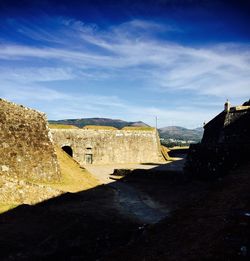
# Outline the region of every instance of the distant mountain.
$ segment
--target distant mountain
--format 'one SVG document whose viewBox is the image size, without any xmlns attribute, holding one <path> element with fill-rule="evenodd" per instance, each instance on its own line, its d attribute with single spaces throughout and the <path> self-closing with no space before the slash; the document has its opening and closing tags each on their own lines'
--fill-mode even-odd
<svg viewBox="0 0 250 261">
<path fill-rule="evenodd" d="M 53 124 L 72 125 L 81 128 L 88 125 L 108 126 L 112 126 L 118 129 L 123 129 L 121 128 L 129 126 L 140 127 L 150 127 L 150 126 L 141 121 L 133 122 L 124 121 L 119 119 L 99 118 L 83 118 L 81 119 L 76 119 L 54 120 L 50 120 L 49 123 Z M 203 128 L 189 129 L 183 128 L 185 127 L 173 126 L 167 126 L 169 127 L 165 127 L 158 129 L 161 138 L 170 139 L 192 141 L 198 142 L 201 140 L 203 133 Z"/>
<path fill-rule="evenodd" d="M 198 142 L 201 140 L 203 133 L 203 128 L 189 129 L 183 127 L 175 126 L 167 126 L 169 127 L 165 127 L 158 129 L 159 133 L 161 138 L 167 139 L 186 140 L 186 141 L 191 140 L 197 142 Z"/>
<path fill-rule="evenodd" d="M 87 125 L 109 126 L 112 126 L 117 128 L 120 129 L 127 126 L 142 127 L 148 127 L 150 126 L 141 121 L 133 122 L 129 122 L 117 119 L 101 118 L 84 118 L 82 119 L 74 119 L 56 120 L 50 120 L 49 123 L 54 124 L 73 125 L 78 127 L 81 128 Z"/>
</svg>

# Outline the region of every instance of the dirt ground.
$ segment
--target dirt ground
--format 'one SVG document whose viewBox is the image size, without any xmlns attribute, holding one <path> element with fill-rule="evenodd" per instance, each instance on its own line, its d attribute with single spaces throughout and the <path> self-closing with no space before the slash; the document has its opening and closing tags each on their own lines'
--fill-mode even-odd
<svg viewBox="0 0 250 261">
<path fill-rule="evenodd" d="M 119 214 L 113 203 L 114 191 L 106 186 L 100 186 L 93 189 L 73 194 L 68 193 L 61 196 L 33 206 L 22 205 L 13 210 L 5 213 L 0 216 L 0 232 L 1 236 L 0 241 L 0 260 L 96 260 L 102 257 L 115 248 L 123 245 L 130 241 L 130 239 L 138 230 L 139 224 Z"/>
<path fill-rule="evenodd" d="M 152 226 L 145 228 L 144 232 L 134 243 L 116 250 L 104 260 L 121 260 L 250 260 L 250 196 L 249 192 L 250 186 L 250 163 L 238 169 L 222 179 L 211 182 L 197 181 L 186 181 L 176 184 L 171 179 L 164 184 L 160 181 L 157 186 L 159 190 L 156 194 L 150 187 L 151 181 L 151 177 L 144 181 L 144 185 L 136 179 L 128 178 L 127 182 L 131 182 L 136 186 L 144 191 L 148 191 L 151 196 L 167 203 L 168 201 L 174 207 L 169 217 Z M 162 197 L 165 192 L 166 198 Z"/>
<path fill-rule="evenodd" d="M 159 165 L 146 165 L 152 170 L 144 170 L 136 171 L 118 180 L 110 179 L 109 170 L 103 180 L 104 185 L 98 185 L 97 169 L 92 181 L 92 187 L 73 193 L 68 193 L 33 206 L 23 205 L 0 215 L 0 260 L 128 260 L 226 260 L 250 260 L 250 203 L 249 199 L 250 179 L 250 165 L 244 166 L 222 179 L 211 182 L 207 182 L 187 179 L 179 170 L 184 162 L 178 161 L 174 164 L 169 164 L 168 167 Z M 162 220 L 157 223 L 148 221 L 139 215 L 155 215 Z M 160 209 L 167 210 L 162 217 L 157 214 Z M 66 181 L 64 190 L 69 189 Z M 81 181 L 79 175 L 75 184 Z"/>
</svg>

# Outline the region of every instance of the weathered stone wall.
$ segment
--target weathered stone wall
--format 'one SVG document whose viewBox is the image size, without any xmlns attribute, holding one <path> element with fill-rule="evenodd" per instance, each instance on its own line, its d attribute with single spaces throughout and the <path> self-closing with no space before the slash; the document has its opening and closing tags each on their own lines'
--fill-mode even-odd
<svg viewBox="0 0 250 261">
<path fill-rule="evenodd" d="M 213 144 L 222 143 L 236 143 L 240 142 L 241 143 L 250 142 L 250 106 L 237 106 L 230 108 L 230 112 L 222 112 L 213 119 L 207 124 L 205 126 L 204 132 L 202 140 L 202 143 L 210 143 L 208 144 L 215 143 Z"/>
<path fill-rule="evenodd" d="M 185 170 L 189 175 L 203 179 L 211 179 L 221 177 L 225 175 L 242 164 L 250 161 L 249 157 L 250 153 L 250 143 L 243 143 L 235 144 L 225 143 L 223 144 L 193 144 L 190 146 L 185 167 Z"/>
<path fill-rule="evenodd" d="M 51 187 L 47 184 L 36 184 L 33 182 L 29 182 L 25 180 L 21 179 L 16 179 L 4 176 L 0 176 L 0 207 L 2 203 L 7 204 L 36 204 L 43 201 L 63 194 L 63 191 Z"/>
<path fill-rule="evenodd" d="M 154 130 L 150 131 L 140 130 L 105 130 L 99 129 L 95 130 L 81 129 L 76 130 L 74 129 L 52 129 L 53 141 L 61 147 L 66 146 L 70 146 L 73 151 L 73 158 L 82 165 L 90 163 L 89 158 L 92 158 L 92 164 L 126 163 L 135 163 L 158 162 L 164 161 L 160 149 L 158 133 Z"/>
<path fill-rule="evenodd" d="M 250 106 L 237 106 L 232 108 L 227 112 L 223 111 L 207 124 L 205 125 L 205 129 L 201 143 L 202 144 L 191 145 L 189 151 L 185 168 L 187 173 L 194 176 L 207 179 L 207 178 L 220 177 L 226 174 L 231 170 L 246 162 L 250 161 L 249 155 L 250 155 Z"/>
<path fill-rule="evenodd" d="M 0 175 L 17 179 L 24 179 L 38 181 L 54 181 L 60 179 L 60 173 L 55 152 L 50 136 L 51 135 L 47 125 L 47 121 L 45 115 L 41 113 L 7 101 L 0 99 Z"/>
</svg>

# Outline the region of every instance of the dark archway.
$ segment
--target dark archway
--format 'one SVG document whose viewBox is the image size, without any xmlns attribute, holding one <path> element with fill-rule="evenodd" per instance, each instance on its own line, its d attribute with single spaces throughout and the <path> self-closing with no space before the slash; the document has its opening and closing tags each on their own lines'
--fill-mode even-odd
<svg viewBox="0 0 250 261">
<path fill-rule="evenodd" d="M 73 151 L 71 147 L 69 146 L 63 146 L 62 149 L 63 150 L 70 156 L 73 157 Z"/>
</svg>

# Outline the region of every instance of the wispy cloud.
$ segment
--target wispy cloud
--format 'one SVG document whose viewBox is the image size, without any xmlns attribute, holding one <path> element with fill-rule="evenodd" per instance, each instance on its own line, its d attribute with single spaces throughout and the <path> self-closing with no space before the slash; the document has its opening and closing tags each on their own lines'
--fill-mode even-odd
<svg viewBox="0 0 250 261">
<path fill-rule="evenodd" d="M 66 94 L 46 87 L 42 87 L 38 85 L 33 84 L 31 85 L 25 85 L 18 83 L 1 81 L 0 84 L 1 85 L 0 92 L 1 97 L 20 103 L 29 103 L 30 100 L 33 104 L 34 101 L 50 102 L 54 102 L 58 100 L 70 100 L 71 98 L 70 96 Z"/>
<path fill-rule="evenodd" d="M 113 106 L 120 109 L 120 115 L 126 114 L 125 110 L 131 115 L 137 110 L 144 110 L 142 117 L 147 118 L 147 115 L 160 114 L 163 119 L 170 119 L 171 115 L 178 119 L 194 121 L 189 115 L 195 106 L 190 96 L 199 97 L 205 97 L 205 103 L 213 99 L 219 102 L 227 97 L 239 100 L 250 96 L 250 45 L 237 43 L 227 43 L 202 46 L 187 46 L 168 40 L 168 32 L 176 31 L 181 33 L 181 29 L 169 25 L 143 20 L 132 20 L 119 25 L 113 26 L 103 29 L 94 24 L 88 24 L 73 19 L 57 18 L 50 21 L 54 26 L 44 26 L 25 24 L 18 24 L 16 32 L 30 39 L 30 44 L 19 42 L 2 42 L 0 50 L 0 62 L 1 82 L 15 87 L 6 93 L 0 86 L 1 93 L 10 98 L 21 96 L 31 100 L 30 92 L 40 87 L 39 82 L 68 81 L 68 89 L 72 87 L 72 95 L 65 94 L 65 84 L 61 91 L 56 91 L 48 85 L 39 92 L 40 98 L 46 101 L 56 99 L 74 102 L 68 104 L 74 113 L 79 110 L 79 104 L 84 100 L 84 109 L 91 114 L 91 110 L 96 113 L 100 110 L 104 112 L 104 107 Z M 172 100 L 177 93 L 191 111 L 174 108 L 169 108 L 166 101 L 166 108 L 143 104 L 136 105 L 122 96 L 122 89 L 120 96 L 118 90 L 116 96 L 107 90 L 111 80 L 116 79 L 111 83 L 119 85 L 119 81 L 126 86 L 132 97 L 134 93 L 150 96 L 157 93 L 159 97 L 167 93 Z M 85 87 L 91 86 L 98 78 L 99 90 L 106 87 L 107 95 L 98 95 L 97 90 L 89 91 L 88 95 L 74 97 L 77 88 L 72 85 L 74 81 L 84 81 Z M 196 122 L 212 114 L 201 112 L 195 112 Z M 130 86 L 131 78 L 137 81 L 138 85 Z M 28 89 L 16 88 L 28 83 Z M 189 96 L 181 97 L 182 92 L 189 92 Z M 164 32 L 164 38 L 158 36 Z M 107 109 L 105 114 L 110 114 Z"/>
<path fill-rule="evenodd" d="M 41 67 L 36 68 L 32 67 L 20 68 L 12 68 L 11 70 L 8 68 L 0 67 L 1 80 L 9 81 L 22 82 L 40 82 L 38 81 L 44 82 L 49 81 L 68 80 L 73 79 L 76 77 L 76 73 L 73 72 L 71 68 L 63 68 L 57 67 L 59 68 L 51 67 Z"/>
<path fill-rule="evenodd" d="M 82 93 L 78 96 L 64 93 L 41 86 L 16 86 L 4 84 L 5 89 L 0 89 L 0 96 L 18 103 L 35 108 L 44 112 L 48 115 L 49 119 L 75 118 L 92 117 L 105 117 L 121 119 L 132 121 L 142 120 L 148 124 L 154 126 L 156 114 L 158 117 L 160 126 L 164 126 L 166 122 L 170 125 L 182 125 L 192 128 L 199 126 L 205 120 L 209 121 L 216 112 L 215 109 L 209 112 L 199 111 L 195 111 L 192 107 L 164 109 L 145 105 L 136 105 L 114 96 L 91 95 L 87 93 Z"/>
</svg>

